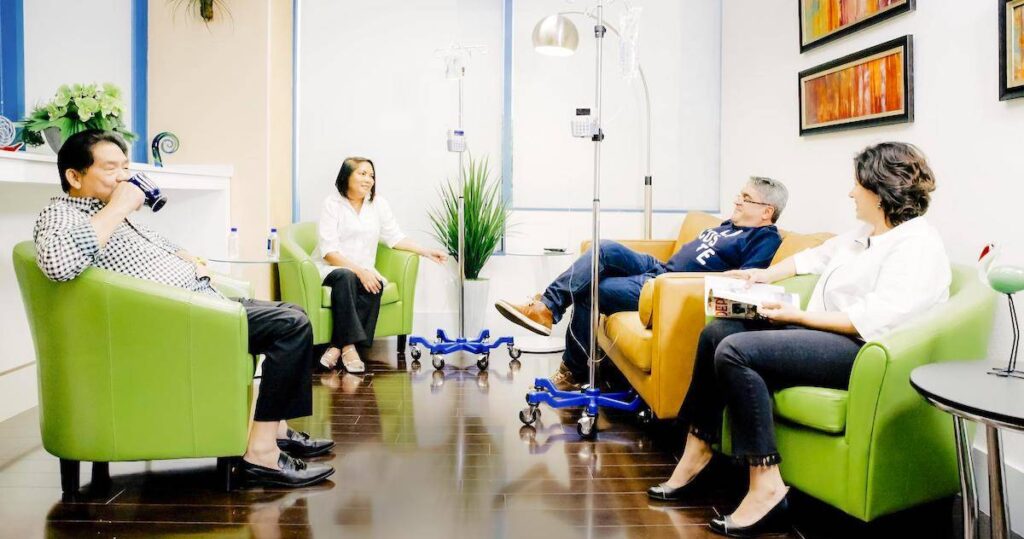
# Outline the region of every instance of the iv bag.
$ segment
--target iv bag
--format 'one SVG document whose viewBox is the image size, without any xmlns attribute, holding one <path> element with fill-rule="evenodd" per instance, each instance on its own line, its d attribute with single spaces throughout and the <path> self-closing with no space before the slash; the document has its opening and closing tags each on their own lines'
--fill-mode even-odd
<svg viewBox="0 0 1024 539">
<path fill-rule="evenodd" d="M 634 80 L 639 74 L 639 26 L 642 7 L 634 6 L 627 9 L 620 18 L 619 62 L 622 75 L 626 80 Z"/>
</svg>

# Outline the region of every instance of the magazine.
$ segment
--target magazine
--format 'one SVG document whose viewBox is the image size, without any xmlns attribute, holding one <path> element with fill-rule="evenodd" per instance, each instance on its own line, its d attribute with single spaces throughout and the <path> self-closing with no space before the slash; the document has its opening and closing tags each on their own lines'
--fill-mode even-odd
<svg viewBox="0 0 1024 539">
<path fill-rule="evenodd" d="M 756 319 L 764 319 L 758 313 L 758 309 L 765 303 L 772 303 L 789 304 L 799 308 L 800 304 L 799 295 L 795 293 L 789 293 L 781 286 L 765 284 L 758 284 L 748 285 L 747 281 L 728 277 L 705 276 L 705 295 L 706 315 L 721 318 Z"/>
</svg>

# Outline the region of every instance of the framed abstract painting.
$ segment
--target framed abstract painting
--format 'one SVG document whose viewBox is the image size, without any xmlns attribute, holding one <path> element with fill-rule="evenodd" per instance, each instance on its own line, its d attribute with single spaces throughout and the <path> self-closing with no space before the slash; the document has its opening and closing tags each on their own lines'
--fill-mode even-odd
<svg viewBox="0 0 1024 539">
<path fill-rule="evenodd" d="M 800 33 L 800 49 L 801 53 L 897 15 L 914 10 L 916 0 L 798 0 L 798 6 Z"/>
<path fill-rule="evenodd" d="M 800 72 L 798 78 L 800 135 L 913 121 L 913 57 L 912 36 L 907 35 Z"/>
<path fill-rule="evenodd" d="M 1000 86 L 999 90 L 1000 100 L 1005 100 L 1024 97 L 1024 0 L 999 0 L 999 16 Z"/>
</svg>

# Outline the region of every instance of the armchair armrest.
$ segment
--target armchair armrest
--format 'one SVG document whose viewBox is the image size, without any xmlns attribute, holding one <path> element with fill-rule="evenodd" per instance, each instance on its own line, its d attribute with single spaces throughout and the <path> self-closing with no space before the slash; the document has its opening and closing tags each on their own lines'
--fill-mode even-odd
<svg viewBox="0 0 1024 539">
<path fill-rule="evenodd" d="M 418 270 L 419 256 L 411 252 L 398 250 L 390 248 L 379 243 L 376 255 L 375 268 L 389 281 L 400 285 L 403 283 L 410 282 L 410 277 L 415 283 L 415 275 Z"/>
<path fill-rule="evenodd" d="M 414 253 L 392 249 L 380 243 L 377 250 L 375 266 L 386 279 L 397 284 L 402 304 L 402 328 L 411 328 L 412 324 L 415 293 L 420 257 Z"/>
<path fill-rule="evenodd" d="M 698 336 L 705 326 L 703 295 L 704 291 L 704 274 L 678 273 L 667 273 L 659 276 L 648 283 L 652 289 L 652 343 L 651 374 L 658 376 L 657 384 L 659 397 L 655 400 L 662 402 L 681 403 L 691 383 Z M 671 417 L 677 410 L 660 410 L 660 416 Z"/>
<path fill-rule="evenodd" d="M 55 320 L 75 320 L 75 324 L 35 324 L 41 398 L 41 421 L 44 446 L 55 455 L 80 460 L 128 460 L 240 454 L 244 448 L 248 419 L 249 390 L 253 366 L 248 352 L 247 320 L 243 307 L 237 303 L 92 267 L 73 281 L 46 287 L 48 297 L 33 297 L 32 302 L 44 301 Z M 73 424 L 90 432 L 90 436 L 68 436 Z"/>
</svg>

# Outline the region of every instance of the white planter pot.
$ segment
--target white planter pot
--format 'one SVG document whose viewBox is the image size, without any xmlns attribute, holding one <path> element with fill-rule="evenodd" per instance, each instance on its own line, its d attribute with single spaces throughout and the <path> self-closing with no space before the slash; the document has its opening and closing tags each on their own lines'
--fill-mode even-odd
<svg viewBox="0 0 1024 539">
<path fill-rule="evenodd" d="M 465 337 L 470 338 L 476 338 L 485 326 L 485 320 L 487 312 L 489 289 L 489 279 L 482 279 L 472 280 L 466 279 L 465 284 L 464 313 L 465 313 Z"/>
</svg>

